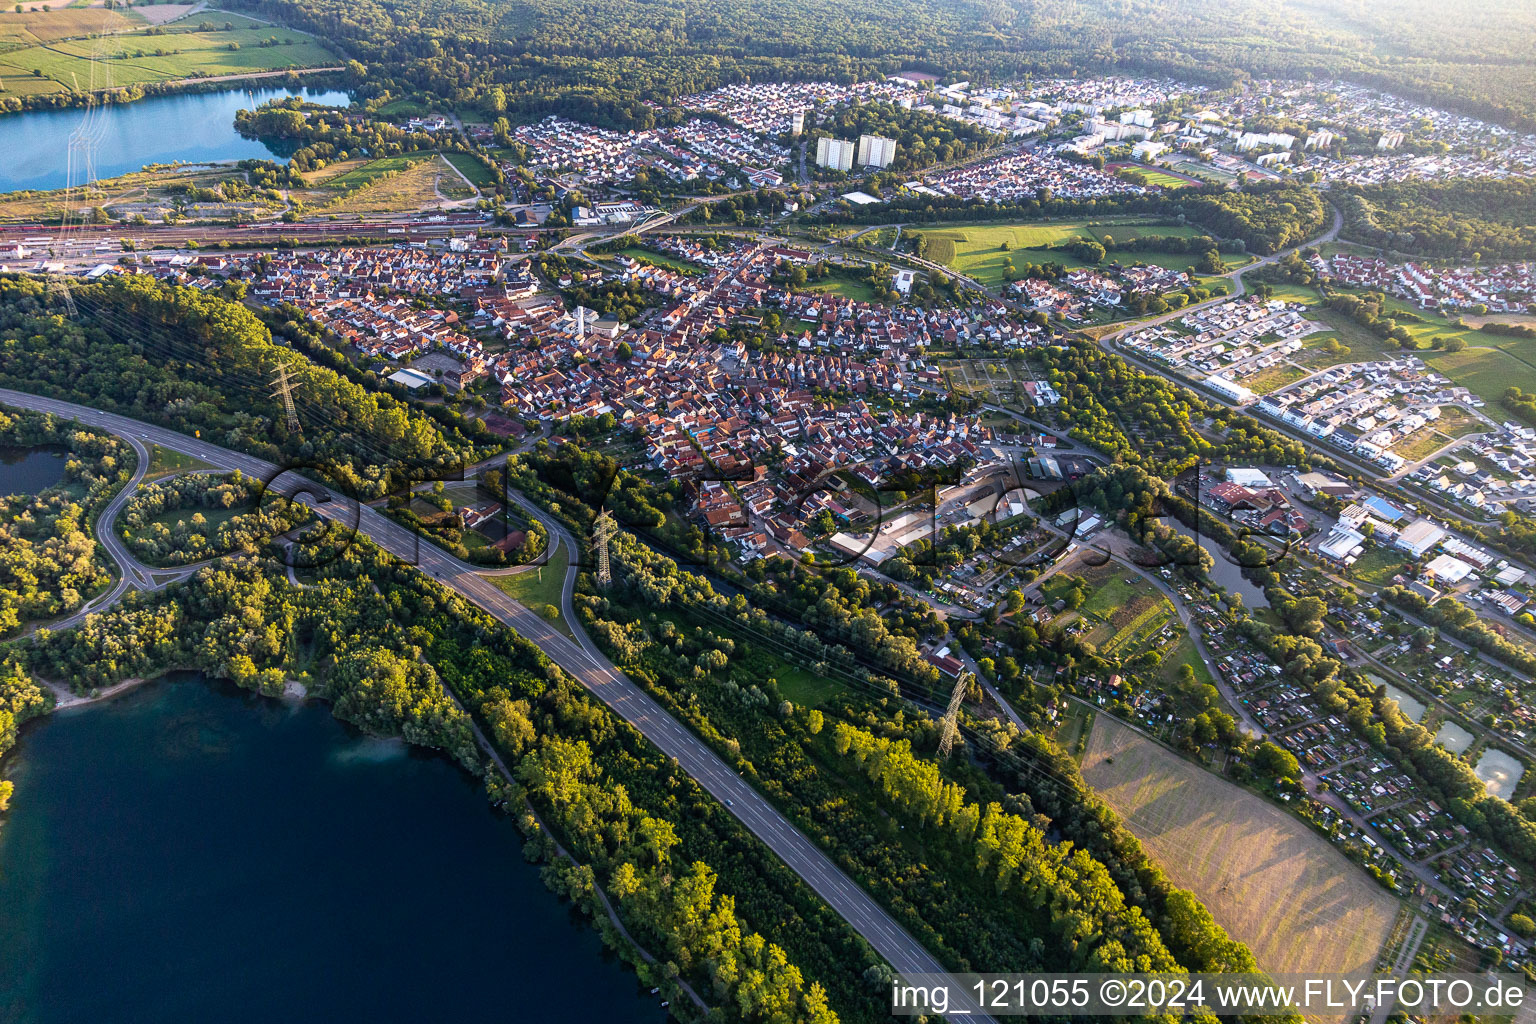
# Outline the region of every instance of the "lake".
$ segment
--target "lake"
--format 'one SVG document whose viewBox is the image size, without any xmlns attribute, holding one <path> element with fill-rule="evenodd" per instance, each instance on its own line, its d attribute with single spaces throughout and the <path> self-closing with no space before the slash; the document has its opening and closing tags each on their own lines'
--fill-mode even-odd
<svg viewBox="0 0 1536 1024">
<path fill-rule="evenodd" d="M 1488 747 L 1475 766 L 1475 773 L 1484 783 L 1488 793 L 1508 800 L 1514 792 L 1525 770 L 1523 763 L 1516 758 L 1502 750 L 1494 747 Z"/>
<path fill-rule="evenodd" d="M 37 494 L 59 482 L 63 478 L 68 458 L 67 452 L 62 448 L 50 446 L 28 447 L 0 446 L 0 495 Z"/>
<path fill-rule="evenodd" d="M 324 704 L 269 701 L 183 672 L 97 705 L 65 710 L 28 726 L 15 752 L 13 809 L 0 837 L 0 1020 L 44 1024 L 87 1021 L 137 1022 L 192 1021 L 262 1024 L 280 1020 L 366 1020 L 372 1022 L 590 1020 L 662 1024 L 666 1012 L 603 947 L 595 931 L 544 888 L 510 818 L 492 810 L 479 785 L 445 759 L 359 734 L 333 719 Z"/>
<path fill-rule="evenodd" d="M 346 106 L 350 101 L 347 93 L 331 90 L 268 88 L 159 96 L 129 103 L 102 106 L 95 111 L 100 139 L 93 161 L 97 177 L 103 179 L 134 171 L 153 163 L 230 161 L 251 158 L 276 158 L 280 155 L 261 141 L 244 138 L 233 128 L 236 111 L 251 108 L 269 100 L 298 94 L 320 104 Z M 28 189 L 55 189 L 67 186 L 67 157 L 70 137 L 87 113 L 81 109 L 18 113 L 0 117 L 0 151 L 7 155 L 0 163 L 0 192 Z"/>
<path fill-rule="evenodd" d="M 1433 740 L 1445 749 L 1455 754 L 1460 754 L 1470 747 L 1474 739 L 1473 735 L 1455 722 L 1447 719 L 1441 725 Z"/>
<path fill-rule="evenodd" d="M 1170 516 L 1160 521 L 1183 536 L 1198 540 L 1201 546 L 1212 556 L 1214 563 L 1209 573 L 1210 579 L 1227 590 L 1241 595 L 1244 607 L 1249 609 L 1268 608 L 1269 602 L 1262 588 L 1243 576 L 1241 568 L 1221 546 L 1208 536 L 1200 535 L 1197 539 L 1194 531 L 1178 520 Z"/>
</svg>

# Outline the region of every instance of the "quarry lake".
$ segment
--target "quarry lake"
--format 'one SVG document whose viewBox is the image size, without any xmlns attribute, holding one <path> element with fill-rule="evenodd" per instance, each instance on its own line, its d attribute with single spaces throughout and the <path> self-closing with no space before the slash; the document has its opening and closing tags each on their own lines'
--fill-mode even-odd
<svg viewBox="0 0 1536 1024">
<path fill-rule="evenodd" d="M 156 163 L 229 161 L 252 158 L 276 158 L 280 156 L 261 141 L 241 137 L 234 128 L 235 113 L 274 99 L 298 94 L 315 103 L 346 106 L 350 99 L 344 91 L 268 88 L 171 95 L 100 107 L 90 113 L 89 135 L 99 140 L 94 147 L 94 169 L 97 179 L 106 179 Z M 0 192 L 28 189 L 55 189 L 67 186 L 71 135 L 84 124 L 88 112 L 82 109 L 25 112 L 0 118 Z"/>
<path fill-rule="evenodd" d="M 69 454 L 62 448 L 50 446 L 18 447 L 0 445 L 0 495 L 37 494 L 59 482 L 63 478 Z"/>
<path fill-rule="evenodd" d="M 536 867 L 525 863 L 514 823 L 491 808 L 479 784 L 446 760 L 362 735 L 334 720 L 325 704 L 271 701 L 183 672 L 101 703 L 59 711 L 26 727 L 6 773 L 17 785 L 0 846 L 0 1021 L 65 1022 L 360 1020 L 375 1022 L 587 1020 L 629 1024 L 661 1024 L 667 1015 L 628 970 L 604 952 L 596 932 L 543 887 Z"/>
</svg>

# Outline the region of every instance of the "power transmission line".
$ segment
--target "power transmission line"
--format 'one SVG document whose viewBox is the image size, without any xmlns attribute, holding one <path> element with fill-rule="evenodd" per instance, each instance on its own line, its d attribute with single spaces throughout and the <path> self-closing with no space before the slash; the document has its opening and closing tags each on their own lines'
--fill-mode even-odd
<svg viewBox="0 0 1536 1024">
<path fill-rule="evenodd" d="M 281 397 L 285 411 L 287 425 L 290 433 L 302 433 L 302 427 L 297 415 L 293 399 L 293 390 L 304 382 L 297 379 L 289 364 L 285 361 L 278 364 L 272 384 L 273 389 L 272 398 Z"/>
<path fill-rule="evenodd" d="M 958 676 L 944 716 L 938 752 L 941 759 L 947 759 L 953 746 L 958 730 L 958 717 L 968 685 L 972 677 L 970 672 L 961 672 Z"/>
<path fill-rule="evenodd" d="M 611 586 L 612 580 L 609 546 L 610 542 L 617 534 L 618 528 L 611 512 L 604 508 L 595 519 L 592 532 L 592 542 L 596 550 L 598 562 L 596 578 L 599 588 L 606 589 Z"/>
</svg>

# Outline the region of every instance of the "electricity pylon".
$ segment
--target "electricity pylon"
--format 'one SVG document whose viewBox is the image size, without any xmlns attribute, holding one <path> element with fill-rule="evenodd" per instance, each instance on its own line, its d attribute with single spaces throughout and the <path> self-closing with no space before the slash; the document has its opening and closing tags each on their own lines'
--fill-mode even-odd
<svg viewBox="0 0 1536 1024">
<path fill-rule="evenodd" d="M 108 38 L 113 35 L 109 28 L 111 11 L 103 9 L 103 27 L 93 36 L 89 61 L 89 78 L 85 93 L 85 109 L 80 121 L 71 132 L 66 150 L 66 181 L 58 237 L 49 255 L 55 259 L 67 257 L 73 218 L 78 217 L 82 225 L 87 218 L 74 207 L 77 191 L 82 200 L 88 198 L 96 178 L 95 155 L 105 133 L 106 125 L 96 97 L 99 90 L 111 88 L 111 68 L 106 51 Z M 62 269 L 54 269 L 47 274 L 45 299 L 61 301 L 72 319 L 78 312 L 67 276 Z M 74 92 L 82 92 L 77 79 L 72 73 Z M 98 70 L 103 76 L 98 81 Z"/>
<path fill-rule="evenodd" d="M 949 756 L 958 733 L 958 716 L 971 675 L 969 672 L 961 672 L 956 681 L 943 721 L 939 750 L 940 757 L 945 759 Z"/>
<path fill-rule="evenodd" d="M 288 430 L 293 433 L 302 433 L 301 424 L 297 415 L 292 395 L 294 389 L 303 383 L 294 377 L 293 372 L 288 363 L 282 362 L 275 372 L 272 397 L 281 397 L 284 405 Z"/>
<path fill-rule="evenodd" d="M 604 509 L 597 517 L 594 523 L 592 534 L 593 543 L 596 549 L 598 563 L 597 572 L 597 585 L 605 589 L 611 585 L 612 577 L 609 550 L 609 544 L 619 530 L 610 510 Z"/>
</svg>

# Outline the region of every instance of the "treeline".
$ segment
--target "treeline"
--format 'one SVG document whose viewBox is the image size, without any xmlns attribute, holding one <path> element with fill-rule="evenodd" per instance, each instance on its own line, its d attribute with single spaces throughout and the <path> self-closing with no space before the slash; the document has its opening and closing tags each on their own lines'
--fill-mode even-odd
<svg viewBox="0 0 1536 1024">
<path fill-rule="evenodd" d="M 296 96 L 267 101 L 253 110 L 241 109 L 235 114 L 235 128 L 243 136 L 279 143 L 286 147 L 294 147 L 288 165 L 292 172 L 301 174 L 353 156 L 375 158 L 442 149 L 461 149 L 463 145 L 456 134 L 450 137 L 424 132 L 411 132 L 382 120 L 360 117 L 343 110 L 311 104 Z"/>
<path fill-rule="evenodd" d="M 15 659 L 7 658 L 0 662 L 0 762 L 15 744 L 20 726 L 49 710 L 53 703 L 52 697 L 30 677 Z M 8 810 L 14 787 L 10 779 L 0 779 L 0 814 Z"/>
<path fill-rule="evenodd" d="M 1040 356 L 1062 401 L 1056 408 L 1073 437 L 1133 465 L 1141 465 L 1154 475 L 1171 478 L 1191 467 L 1200 457 L 1260 464 L 1314 465 L 1318 459 L 1301 444 L 1261 424 L 1250 416 L 1206 400 L 1185 388 L 1143 371 L 1094 344 L 1076 341 L 1043 349 Z M 1196 430 L 1196 421 L 1211 419 L 1214 430 Z"/>
<path fill-rule="evenodd" d="M 420 98 L 424 103 L 526 118 L 557 112 L 612 126 L 646 128 L 672 115 L 675 98 L 734 82 L 792 79 L 855 82 L 910 67 L 985 84 L 1013 80 L 1027 70 L 1041 76 L 1104 73 L 1157 74 L 1225 89 L 1248 78 L 1364 79 L 1484 116 L 1514 119 L 1523 127 L 1536 126 L 1522 75 L 1532 20 L 1514 2 L 1495 0 L 1449 26 L 1441 9 L 1421 0 L 1395 7 L 1390 19 L 1356 0 L 1346 16 L 1328 21 L 1297 0 L 1277 4 L 1246 0 L 1217 9 L 1148 0 L 1129 18 L 1121 5 L 1041 0 L 1001 18 L 981 5 L 902 0 L 875 10 L 842 0 L 829 4 L 793 0 L 768 8 L 747 0 L 678 0 L 642 5 L 533 0 L 510 11 L 484 0 L 304 0 L 251 0 L 241 6 L 311 32 L 366 65 L 366 76 L 352 76 L 362 92 Z"/>
<path fill-rule="evenodd" d="M 1212 186 L 1179 190 L 1175 193 L 1079 200 L 1058 198 L 1046 190 L 1033 199 L 1004 203 L 979 203 L 958 199 L 900 193 L 881 205 L 835 206 L 822 216 L 827 223 L 883 223 L 906 220 L 928 223 L 946 223 L 1148 214 L 1180 223 L 1193 223 L 1242 246 L 1224 246 L 1223 250 L 1271 254 L 1302 243 L 1326 229 L 1329 215 L 1326 203 L 1314 189 L 1283 185 L 1231 191 Z"/>
<path fill-rule="evenodd" d="M 264 324 L 241 303 L 195 289 L 159 284 L 146 275 L 120 275 L 97 283 L 72 285 L 80 319 L 62 319 L 49 311 L 41 279 L 0 277 L 0 385 L 48 395 L 167 426 L 271 461 L 319 472 L 355 495 L 371 498 L 384 494 L 399 480 L 429 478 L 475 460 L 480 451 L 458 431 L 446 429 L 387 394 L 376 393 L 274 341 Z M 271 382 L 283 366 L 290 367 L 302 433 L 292 433 Z"/>
<path fill-rule="evenodd" d="M 745 574 L 754 582 L 749 591 L 754 606 L 766 608 L 787 621 L 809 625 L 817 636 L 858 651 L 883 671 L 931 685 L 939 680 L 936 670 L 922 656 L 917 645 L 921 638 L 945 632 L 943 623 L 931 606 L 885 581 L 871 580 L 844 566 L 810 570 L 780 555 L 751 561 Z M 649 564 L 665 566 L 663 560 L 649 559 Z"/>
<path fill-rule="evenodd" d="M 1041 918 L 1052 945 L 1064 954 L 1060 970 L 1129 971 L 1144 963 L 1153 971 L 1174 970 L 1176 963 L 1139 907 L 1128 906 L 1103 866 L 1084 850 L 1049 843 L 1040 829 L 1021 815 L 1007 813 L 998 802 L 981 805 L 968 799 L 964 787 L 947 781 L 934 763 L 914 757 L 910 741 L 881 738 L 841 721 L 833 726 L 833 750 L 851 759 L 895 810 L 946 850 L 950 870 L 963 863 L 1003 899 L 1016 900 Z"/>
<path fill-rule="evenodd" d="M 659 959 L 655 966 L 634 961 L 643 978 L 662 985 L 677 977 L 690 982 L 729 1020 L 879 1021 L 884 1018 L 883 966 L 861 938 L 683 771 L 524 640 L 456 600 L 415 620 L 429 639 L 425 653 L 443 671 L 446 682 L 473 711 L 516 776 L 516 784 L 492 792 L 516 813 L 526 798 L 552 833 L 545 833 L 531 813 L 520 818 L 533 855 L 552 860 L 556 841 L 575 856 L 577 865 L 552 864 L 545 874 L 550 883 L 589 913 L 615 944 L 598 891 L 606 890 L 628 932 Z"/>
<path fill-rule="evenodd" d="M 1033 198 L 1007 202 L 980 202 L 953 197 L 929 196 L 902 191 L 886 197 L 886 203 L 858 205 L 843 203 L 833 204 L 818 218 L 825 223 L 880 224 L 904 221 L 932 224 L 1006 221 L 1143 214 L 1175 216 L 1165 196 L 1158 194 L 1078 200 L 1056 197 L 1046 189 Z"/>
<path fill-rule="evenodd" d="M 128 443 L 48 414 L 0 409 L 0 446 L 28 448 L 43 446 L 57 450 L 65 460 L 61 479 L 36 494 L 14 494 L 0 497 L 0 636 L 14 633 L 25 623 L 72 613 L 111 582 L 107 560 L 100 558 L 91 523 L 134 470 L 137 459 Z"/>
<path fill-rule="evenodd" d="M 635 805 L 625 787 L 600 766 L 586 740 L 547 737 L 538 742 L 530 703 L 502 697 L 481 706 L 495 733 L 507 745 L 535 737 L 517 770 L 517 779 L 529 797 L 567 830 L 584 866 L 567 874 L 571 897 L 589 896 L 594 883 L 603 884 L 624 910 L 630 928 L 687 978 L 707 980 L 713 995 L 732 1004 L 744 1020 L 792 1020 L 818 1024 L 837 1024 L 821 983 L 809 982 L 781 948 L 748 929 L 737 915 L 735 898 L 717 891 L 718 874 L 702 859 L 683 864 L 674 851 L 680 842 L 673 824 Z"/>
<path fill-rule="evenodd" d="M 1518 418 L 1531 425 L 1536 426 L 1536 393 L 1526 393 L 1516 386 L 1507 388 L 1501 399 L 1501 406 Z"/>
<path fill-rule="evenodd" d="M 1253 972 L 1259 969 L 1250 950 L 1225 932 L 1191 892 L 1174 887 L 1102 803 L 1083 784 L 1074 762 L 1036 737 L 1026 744 L 1041 770 L 1071 767 L 1061 783 L 1054 787 L 1058 798 L 1051 804 L 1070 814 L 1072 797 L 1080 801 L 1087 820 L 1073 827 L 1074 832 L 1094 838 L 1087 843 L 1049 842 L 1032 816 L 1007 809 L 996 801 L 984 805 L 968 798 L 965 788 L 946 779 L 936 764 L 915 756 L 910 740 L 885 738 L 843 722 L 834 724 L 833 750 L 855 762 L 891 805 L 951 853 L 956 866 L 971 871 L 1000 895 L 1050 906 L 1054 938 L 1075 955 L 1089 946 L 1081 929 L 1098 926 L 1107 930 L 1094 938 L 1127 957 L 1165 958 L 1199 972 Z M 1100 858 L 1101 851 L 1130 866 L 1125 879 L 1140 892 L 1155 890 L 1164 927 L 1156 931 L 1140 906 L 1128 903 Z M 1101 952 L 1070 969 L 1114 971 L 1132 969 Z M 1107 905 L 1094 896 L 1091 909 L 1078 901 L 1094 889 L 1110 894 Z M 1175 947 L 1170 951 L 1161 940 L 1165 935 Z M 1094 920 L 1101 913 L 1109 920 L 1105 925 Z"/>
<path fill-rule="evenodd" d="M 1336 200 L 1346 219 L 1343 236 L 1353 241 L 1419 256 L 1473 260 L 1524 260 L 1536 258 L 1536 180 L 1514 177 L 1499 180 L 1457 179 L 1453 181 L 1413 180 L 1376 185 L 1347 185 L 1333 191 Z"/>
<path fill-rule="evenodd" d="M 63 110 L 94 104 L 114 105 L 131 103 L 153 97 L 229 91 L 230 84 L 226 80 L 188 81 L 183 79 L 158 82 L 144 82 L 93 91 L 81 89 L 19 94 L 9 91 L 0 96 L 0 113 L 13 113 L 29 110 Z M 346 76 L 338 72 L 302 75 L 291 71 L 286 74 L 274 77 L 268 83 L 292 90 L 342 88 L 348 84 Z"/>
<path fill-rule="evenodd" d="M 625 671 L 716 747 L 732 766 L 764 790 L 954 970 L 983 965 L 1009 970 L 1125 969 L 1132 962 L 1160 965 L 1162 969 L 1244 963 L 1245 949 L 1228 938 L 1191 899 L 1189 914 L 1159 912 L 1165 924 L 1156 924 L 1118 888 L 1108 869 L 1085 850 L 1044 839 L 1042 822 L 1019 797 L 1008 796 L 965 758 L 950 762 L 966 781 L 946 776 L 913 752 L 933 750 L 939 737 L 935 721 L 916 713 L 873 680 L 848 679 L 842 695 L 808 711 L 785 699 L 779 680 L 787 671 L 799 672 L 792 628 L 767 630 L 764 612 L 740 598 L 726 598 L 670 561 L 622 537 L 614 547 L 616 590 L 580 599 L 578 606 L 592 636 Z M 861 733 L 882 746 L 883 770 L 872 776 L 905 811 L 897 816 L 925 830 L 920 860 L 891 822 L 882 823 L 885 806 L 869 799 L 832 757 L 838 744 Z M 1191 958 L 1186 963 L 1169 952 L 1173 941 Z M 825 676 L 831 667 L 816 662 L 808 671 Z M 972 786 L 986 796 L 977 801 L 966 795 Z M 836 715 L 828 736 L 823 725 Z"/>
<path fill-rule="evenodd" d="M 1495 321 L 1488 321 L 1479 325 L 1477 329 L 1481 332 L 1503 337 L 1510 337 L 1526 339 L 1536 338 L 1536 328 L 1526 324 L 1514 324 Z"/>
<path fill-rule="evenodd" d="M 256 552 L 276 537 L 315 519 L 314 513 L 304 505 L 276 496 L 264 501 L 265 490 L 261 482 L 245 478 L 237 471 L 229 475 L 186 474 L 141 487 L 123 507 L 117 518 L 132 554 L 147 564 L 158 566 L 181 566 L 236 552 Z M 169 513 L 190 513 L 176 517 L 174 524 L 164 521 Z"/>
<path fill-rule="evenodd" d="M 1100 238 L 1077 237 L 1047 246 L 1051 251 L 1060 251 L 1081 262 L 1096 265 L 1103 263 L 1113 253 L 1166 252 L 1199 254 L 1200 258 L 1191 268 L 1194 274 L 1220 274 L 1224 267 L 1216 239 L 1203 235 L 1184 237 L 1176 236 L 1142 235 L 1119 241 L 1106 232 Z M 1228 243 L 1241 249 L 1243 242 Z"/>
</svg>

